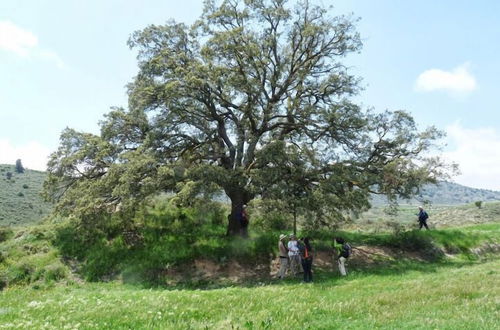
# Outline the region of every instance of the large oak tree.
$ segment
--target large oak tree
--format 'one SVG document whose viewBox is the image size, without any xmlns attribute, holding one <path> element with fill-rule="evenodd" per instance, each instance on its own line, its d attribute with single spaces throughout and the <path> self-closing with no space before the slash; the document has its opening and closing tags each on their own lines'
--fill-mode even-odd
<svg viewBox="0 0 500 330">
<path fill-rule="evenodd" d="M 359 79 L 351 75 L 342 61 L 345 55 L 361 50 L 361 42 L 352 17 L 332 16 L 329 10 L 312 5 L 307 1 L 265 0 L 206 1 L 202 16 L 191 26 L 171 21 L 164 25 L 152 25 L 131 35 L 129 45 L 138 51 L 139 73 L 128 86 L 129 108 L 114 108 L 101 124 L 101 135 L 86 134 L 69 129 L 63 132 L 58 150 L 51 155 L 46 193 L 58 201 L 58 211 L 94 221 L 100 215 L 120 209 L 126 219 L 147 198 L 163 191 L 190 196 L 209 191 L 222 190 L 232 202 L 227 232 L 234 235 L 240 231 L 238 216 L 243 206 L 254 198 L 289 199 L 293 205 L 312 210 L 323 216 L 341 217 L 348 211 L 366 208 L 369 204 L 369 193 L 384 193 L 392 200 L 397 196 L 407 197 L 415 193 L 422 184 L 434 181 L 443 174 L 444 165 L 437 159 L 425 157 L 427 152 L 442 135 L 434 127 L 419 131 L 411 115 L 401 111 L 376 113 L 362 108 L 350 100 L 359 92 Z"/>
</svg>

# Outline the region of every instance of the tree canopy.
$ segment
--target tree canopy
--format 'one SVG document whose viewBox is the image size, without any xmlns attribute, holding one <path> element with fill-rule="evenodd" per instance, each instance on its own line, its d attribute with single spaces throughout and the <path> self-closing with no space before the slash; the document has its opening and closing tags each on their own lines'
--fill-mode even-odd
<svg viewBox="0 0 500 330">
<path fill-rule="evenodd" d="M 129 45 L 138 52 L 139 72 L 128 86 L 129 109 L 113 108 L 101 123 L 101 133 L 97 135 L 67 129 L 62 133 L 60 145 L 49 161 L 49 178 L 46 183 L 46 194 L 58 202 L 58 212 L 88 219 L 117 210 L 125 214 L 133 213 L 147 198 L 162 192 L 176 193 L 180 201 L 188 203 L 197 196 L 223 191 L 232 203 L 227 233 L 239 233 L 238 215 L 244 205 L 255 198 L 284 200 L 313 213 L 321 223 L 343 218 L 348 211 L 368 208 L 370 193 L 386 194 L 390 200 L 413 195 L 422 184 L 435 181 L 444 174 L 445 165 L 437 158 L 428 157 L 427 153 L 443 134 L 434 127 L 419 130 L 413 118 L 405 111 L 379 112 L 363 108 L 351 100 L 360 91 L 358 78 L 352 75 L 342 61 L 347 54 L 361 50 L 361 40 L 355 29 L 356 18 L 348 16 L 332 16 L 330 10 L 302 1 L 270 0 L 206 1 L 202 16 L 192 26 L 171 21 L 163 25 L 152 25 L 131 35 Z"/>
</svg>

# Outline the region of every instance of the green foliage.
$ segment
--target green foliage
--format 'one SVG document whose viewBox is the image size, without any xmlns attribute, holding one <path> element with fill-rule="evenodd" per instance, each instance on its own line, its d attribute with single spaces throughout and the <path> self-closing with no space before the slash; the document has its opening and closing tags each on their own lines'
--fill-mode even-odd
<svg viewBox="0 0 500 330">
<path fill-rule="evenodd" d="M 41 225 L 30 227 L 17 227 L 9 230 L 5 240 L 0 240 L 0 253 L 2 257 L 0 261 L 0 285 L 11 287 L 17 285 L 28 285 L 39 286 L 40 283 L 47 284 L 60 281 L 67 279 L 70 273 L 67 266 L 62 263 L 56 250 L 52 245 L 51 242 L 55 236 L 56 227 L 52 225 Z"/>
<path fill-rule="evenodd" d="M 474 205 L 480 209 L 482 206 L 482 201 L 477 201 L 473 204 L 476 204 Z"/>
<path fill-rule="evenodd" d="M 0 243 L 1 243 L 12 237 L 13 233 L 12 229 L 8 227 L 0 227 Z"/>
<path fill-rule="evenodd" d="M 372 113 L 350 101 L 359 92 L 358 81 L 341 62 L 344 56 L 361 49 L 361 38 L 355 29 L 356 19 L 349 16 L 332 16 L 328 10 L 305 1 L 284 1 L 206 2 L 203 13 L 195 23 L 189 26 L 171 21 L 164 25 L 152 25 L 132 34 L 128 44 L 138 52 L 139 72 L 128 86 L 129 109 L 114 108 L 101 123 L 101 133 L 96 135 L 67 129 L 62 133 L 59 149 L 52 154 L 48 165 L 49 177 L 45 185 L 45 197 L 58 202 L 57 211 L 62 215 L 71 215 L 81 219 L 106 220 L 106 215 L 120 209 L 125 222 L 159 193 L 175 193 L 184 207 L 194 198 L 224 192 L 232 203 L 228 232 L 233 235 L 240 232 L 239 216 L 243 206 L 259 196 L 265 199 L 284 201 L 297 213 L 308 219 L 310 227 L 315 228 L 343 220 L 347 211 L 363 211 L 369 206 L 368 197 L 373 190 L 387 195 L 393 202 L 398 195 L 407 198 L 415 194 L 421 185 L 445 176 L 446 166 L 439 159 L 426 157 L 427 152 L 443 134 L 433 127 L 420 131 L 411 116 L 403 111 Z"/>
<path fill-rule="evenodd" d="M 44 201 L 40 194 L 42 190 L 43 183 L 46 177 L 44 172 L 28 170 L 21 174 L 15 174 L 11 180 L 4 180 L 0 179 L 0 226 L 17 225 L 24 225 L 39 222 L 52 211 L 52 205 Z M 14 166 L 10 165 L 4 165 L 0 164 L 0 169 L 4 169 L 4 171 L 14 171 Z"/>
<path fill-rule="evenodd" d="M 122 273 L 124 280 L 147 282 L 159 284 L 165 281 L 165 273 L 170 267 L 188 264 L 197 258 L 211 259 L 218 262 L 232 258 L 249 262 L 256 262 L 273 254 L 276 238 L 275 233 L 261 234 L 247 240 L 239 238 L 227 239 L 223 208 L 212 202 L 210 209 L 183 208 L 175 206 L 170 202 L 163 199 L 137 213 L 133 223 L 125 233 L 119 220 L 115 222 L 111 219 L 104 222 L 107 226 L 98 227 L 91 231 L 83 227 L 79 221 L 67 221 L 59 227 L 54 243 L 60 250 L 62 255 L 66 258 L 79 260 L 81 264 L 80 274 L 89 281 L 108 279 Z M 129 236 L 137 237 L 135 241 L 127 242 Z"/>
</svg>

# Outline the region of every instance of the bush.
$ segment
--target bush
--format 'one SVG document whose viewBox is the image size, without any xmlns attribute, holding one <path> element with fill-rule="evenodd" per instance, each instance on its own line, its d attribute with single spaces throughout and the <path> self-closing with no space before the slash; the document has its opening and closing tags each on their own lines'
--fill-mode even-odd
<svg viewBox="0 0 500 330">
<path fill-rule="evenodd" d="M 444 257 L 443 251 L 435 244 L 431 234 L 418 230 L 403 232 L 397 235 L 393 235 L 388 243 L 392 246 L 403 250 L 413 252 L 418 252 L 429 259 L 433 259 L 435 260 Z"/>
<path fill-rule="evenodd" d="M 10 228 L 6 227 L 0 227 L 0 243 L 5 241 L 11 237 L 12 237 L 13 233 L 13 232 Z"/>
<path fill-rule="evenodd" d="M 25 284 L 30 283 L 35 272 L 35 267 L 31 264 L 25 261 L 20 261 L 8 269 L 8 283 L 18 284 L 25 283 Z"/>
<path fill-rule="evenodd" d="M 26 184 L 22 184 L 24 185 L 22 186 L 24 189 L 28 189 L 30 187 Z"/>
<path fill-rule="evenodd" d="M 5 275 L 1 273 L 0 274 L 0 291 L 2 291 L 6 286 L 7 288 L 8 281 Z"/>
<path fill-rule="evenodd" d="M 58 262 L 53 264 L 49 265 L 44 268 L 44 279 L 47 281 L 58 281 L 63 279 L 67 277 L 68 270 L 67 267 L 62 264 Z"/>
<path fill-rule="evenodd" d="M 16 195 L 20 197 L 24 197 L 24 193 L 22 192 L 20 192 Z"/>
</svg>

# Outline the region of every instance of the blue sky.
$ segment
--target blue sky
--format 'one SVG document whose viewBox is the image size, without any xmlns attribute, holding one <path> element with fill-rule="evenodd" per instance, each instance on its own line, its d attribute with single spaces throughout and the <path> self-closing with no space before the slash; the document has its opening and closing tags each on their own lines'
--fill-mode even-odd
<svg viewBox="0 0 500 330">
<path fill-rule="evenodd" d="M 340 0 L 323 2 L 334 7 L 334 12 L 340 14 L 352 13 L 362 18 L 357 27 L 364 41 L 363 51 L 345 58 L 352 72 L 362 77 L 365 89 L 357 99 L 362 104 L 380 109 L 405 109 L 411 112 L 421 126 L 434 125 L 448 133 L 444 157 L 459 163 L 462 173 L 454 181 L 474 187 L 500 190 L 500 113 L 497 99 L 500 94 L 500 22 L 496 14 L 500 12 L 500 2 L 491 0 L 461 1 Z M 98 131 L 98 122 L 111 106 L 126 106 L 125 86 L 137 72 L 135 53 L 127 48 L 126 41 L 131 33 L 150 24 L 161 24 L 171 18 L 190 23 L 201 14 L 202 0 L 175 1 L 165 0 L 120 1 L 116 0 L 1 0 L 0 5 L 0 163 L 13 163 L 20 157 L 27 168 L 44 169 L 47 155 L 57 148 L 60 133 L 66 126 L 93 133 Z"/>
</svg>

